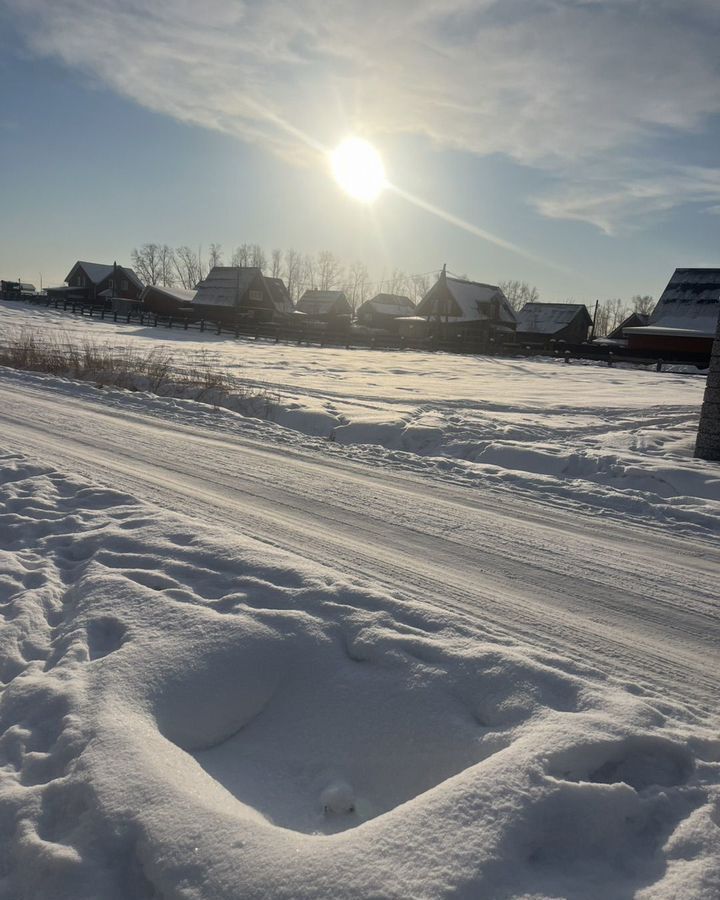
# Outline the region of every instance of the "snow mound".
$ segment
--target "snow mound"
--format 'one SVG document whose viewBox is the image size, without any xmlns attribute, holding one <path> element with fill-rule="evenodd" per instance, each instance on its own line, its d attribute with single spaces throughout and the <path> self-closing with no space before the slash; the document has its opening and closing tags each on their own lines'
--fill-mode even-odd
<svg viewBox="0 0 720 900">
<path fill-rule="evenodd" d="M 71 898 L 317 898 L 418 897 L 716 898 L 720 880 L 720 743 L 716 728 L 679 703 L 617 683 L 583 665 L 490 633 L 481 624 L 434 607 L 407 602 L 227 531 L 222 533 L 22 458 L 0 456 L 0 671 L 4 684 L 0 714 L 0 896 Z"/>
</svg>

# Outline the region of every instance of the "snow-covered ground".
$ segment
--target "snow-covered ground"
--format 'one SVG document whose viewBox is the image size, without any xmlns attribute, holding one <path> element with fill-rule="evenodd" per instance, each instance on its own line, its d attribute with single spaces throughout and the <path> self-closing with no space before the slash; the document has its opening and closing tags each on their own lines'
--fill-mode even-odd
<svg viewBox="0 0 720 900">
<path fill-rule="evenodd" d="M 267 386 L 271 421 L 244 416 L 224 407 L 0 369 L 0 832 L 0 898 L 354 898 L 716 898 L 720 892 L 720 737 L 717 707 L 720 470 L 690 457 L 704 380 L 691 375 L 422 354 L 326 350 L 179 335 L 169 343 L 180 366 L 204 350 L 243 384 Z M 115 342 L 146 342 L 169 332 L 101 324 L 8 304 L 0 309 L 2 333 L 19 325 Z"/>
</svg>

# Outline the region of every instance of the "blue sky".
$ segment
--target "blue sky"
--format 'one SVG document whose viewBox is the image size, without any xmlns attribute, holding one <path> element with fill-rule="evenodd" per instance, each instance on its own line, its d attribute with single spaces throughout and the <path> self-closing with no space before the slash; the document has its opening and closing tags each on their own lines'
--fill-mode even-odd
<svg viewBox="0 0 720 900">
<path fill-rule="evenodd" d="M 131 248 L 146 241 L 197 246 L 219 241 L 227 254 L 243 241 L 309 253 L 328 248 L 347 261 L 363 260 L 378 280 L 396 267 L 410 273 L 428 272 L 446 262 L 451 270 L 486 282 L 514 278 L 537 284 L 543 299 L 591 299 L 660 292 L 675 266 L 720 265 L 720 6 L 713 0 L 421 0 L 396 3 L 304 0 L 263 2 L 164 0 L 0 0 L 0 197 L 0 275 L 58 284 L 76 259 L 129 263 Z M 315 145 L 331 147 L 350 132 L 364 135 L 381 150 L 390 180 L 404 191 L 518 248 L 507 250 L 388 191 L 369 209 L 339 191 Z"/>
</svg>

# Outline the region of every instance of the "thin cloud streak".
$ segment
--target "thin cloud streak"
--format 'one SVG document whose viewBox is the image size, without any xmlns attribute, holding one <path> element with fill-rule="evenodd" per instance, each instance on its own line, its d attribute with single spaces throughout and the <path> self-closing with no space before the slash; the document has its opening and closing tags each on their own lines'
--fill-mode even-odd
<svg viewBox="0 0 720 900">
<path fill-rule="evenodd" d="M 4 0 L 33 51 L 82 70 L 149 109 L 262 144 L 296 163 L 307 161 L 302 147 L 317 148 L 338 136 L 338 127 L 376 138 L 386 134 L 420 135 L 440 146 L 480 155 L 501 154 L 552 176 L 559 188 L 535 203 L 542 215 L 588 221 L 611 233 L 626 220 L 635 221 L 648 206 L 631 192 L 626 202 L 608 202 L 608 187 L 617 177 L 621 162 L 654 161 L 656 142 L 669 133 L 697 134 L 712 117 L 720 114 L 720 72 L 717 61 L 720 9 L 715 0 L 450 0 L 410 0 L 389 4 L 384 0 L 264 0 L 208 0 L 201 8 L 191 0 Z M 665 193 L 669 208 L 686 201 L 682 179 Z M 302 134 L 287 125 L 302 117 Z M 631 173 L 619 171 L 619 181 L 631 181 Z M 696 202 L 703 202 L 702 192 L 692 190 Z"/>
<path fill-rule="evenodd" d="M 388 183 L 387 188 L 411 204 L 497 247 L 517 255 L 542 266 L 560 272 L 571 274 L 571 270 L 557 264 L 544 257 L 537 256 L 515 244 L 491 233 L 423 199 L 404 190 L 396 185 Z"/>
</svg>

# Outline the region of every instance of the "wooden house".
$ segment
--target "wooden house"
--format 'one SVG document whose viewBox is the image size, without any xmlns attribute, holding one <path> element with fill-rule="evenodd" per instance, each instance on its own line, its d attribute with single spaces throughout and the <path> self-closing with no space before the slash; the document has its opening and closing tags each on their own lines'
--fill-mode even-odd
<svg viewBox="0 0 720 900">
<path fill-rule="evenodd" d="M 19 281 L 14 281 L 2 280 L 0 283 L 0 299 L 5 300 L 21 300 L 35 296 L 36 292 L 36 287 L 32 284 Z"/>
<path fill-rule="evenodd" d="M 140 298 L 143 310 L 149 312 L 164 316 L 185 316 L 192 317 L 193 313 L 192 303 L 197 291 L 173 287 L 168 287 L 157 285 L 147 285 L 144 289 Z"/>
<path fill-rule="evenodd" d="M 138 305 L 144 285 L 132 269 L 115 264 L 101 264 L 77 261 L 65 278 L 66 285 L 47 289 L 48 298 L 66 300 L 79 303 L 112 307 L 116 300 L 121 307 Z"/>
<path fill-rule="evenodd" d="M 407 296 L 380 293 L 360 306 L 357 312 L 357 320 L 358 324 L 366 327 L 378 329 L 394 333 L 398 332 L 397 320 L 402 317 L 412 316 L 415 310 L 415 305 Z"/>
<path fill-rule="evenodd" d="M 326 324 L 337 324 L 345 322 L 349 323 L 352 309 L 344 292 L 339 290 L 306 290 L 297 304 L 297 311 L 303 313 L 307 318 L 308 323 Z"/>
<path fill-rule="evenodd" d="M 682 268 L 675 271 L 645 326 L 628 327 L 624 329 L 629 349 L 641 352 L 693 354 L 710 355 L 720 312 L 720 269 Z"/>
<path fill-rule="evenodd" d="M 633 312 L 629 316 L 607 335 L 607 340 L 627 342 L 627 336 L 625 332 L 625 328 L 632 328 L 643 327 L 649 324 L 650 315 L 641 313 Z"/>
<path fill-rule="evenodd" d="M 292 303 L 281 279 L 266 278 L 259 267 L 215 266 L 198 285 L 192 304 L 197 316 L 215 321 L 251 324 L 265 323 L 282 318 L 292 311 Z"/>
<path fill-rule="evenodd" d="M 508 300 L 498 286 L 446 276 L 444 270 L 436 283 L 417 306 L 414 316 L 399 318 L 397 322 L 400 336 L 412 341 L 435 339 L 446 341 L 470 342 L 484 347 L 514 339 L 517 320 Z"/>
<path fill-rule="evenodd" d="M 584 304 L 548 303 L 534 302 L 525 304 L 517 315 L 518 321 L 516 334 L 518 343 L 545 347 L 558 342 L 576 345 L 587 341 L 593 320 Z"/>
</svg>

